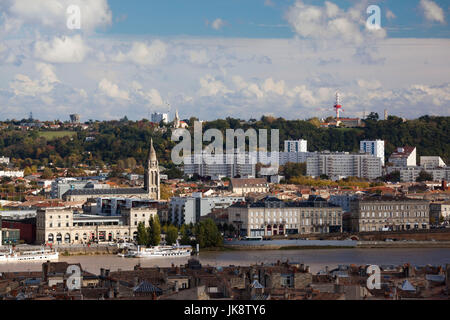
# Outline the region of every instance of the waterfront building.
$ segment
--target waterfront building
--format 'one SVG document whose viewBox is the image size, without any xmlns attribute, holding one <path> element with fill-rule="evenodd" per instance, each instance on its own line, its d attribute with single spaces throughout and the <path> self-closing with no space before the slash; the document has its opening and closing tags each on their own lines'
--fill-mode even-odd
<svg viewBox="0 0 450 320">
<path fill-rule="evenodd" d="M 136 238 L 138 225 L 141 221 L 148 228 L 150 217 L 157 215 L 157 209 L 153 207 L 131 208 L 122 208 L 120 216 L 108 216 L 81 214 L 76 213 L 70 208 L 63 208 L 47 208 L 38 210 L 36 220 L 36 241 L 38 244 L 53 243 L 78 244 L 93 241 L 98 241 L 131 240 Z"/>
<path fill-rule="evenodd" d="M 318 177 L 325 175 L 334 180 L 339 180 L 348 177 L 356 177 L 370 179 L 375 179 L 382 176 L 382 163 L 380 158 L 372 155 L 361 153 L 355 154 L 351 154 L 347 152 L 323 152 L 319 153 L 312 153 L 307 159 L 307 176 Z"/>
<path fill-rule="evenodd" d="M 317 196 L 310 196 L 307 201 L 297 202 L 285 202 L 277 198 L 269 197 L 263 200 L 251 203 L 247 202 L 238 202 L 232 205 L 228 209 L 228 215 L 229 223 L 234 225 L 240 232 L 241 236 L 268 236 L 290 234 L 331 233 L 342 231 L 342 208 L 334 205 Z"/>
<path fill-rule="evenodd" d="M 361 141 L 360 144 L 360 151 L 363 153 L 367 153 L 377 157 L 381 159 L 383 167 L 385 164 L 385 142 L 382 140 L 376 140 L 372 141 Z"/>
<path fill-rule="evenodd" d="M 450 220 L 450 201 L 443 201 L 441 202 L 435 202 L 430 204 L 430 223 L 433 224 L 438 224 L 441 220 L 449 222 Z"/>
<path fill-rule="evenodd" d="M 397 197 L 379 196 L 373 196 L 352 200 L 350 205 L 352 224 L 352 232 L 390 231 L 398 231 L 425 229 L 429 229 L 429 201 Z"/>
<path fill-rule="evenodd" d="M 62 199 L 65 193 L 70 190 L 77 190 L 88 189 L 92 191 L 92 189 L 108 189 L 111 187 L 107 184 L 102 184 L 92 180 L 88 180 L 73 178 L 58 178 L 51 182 L 51 189 L 50 194 L 51 198 L 56 199 Z"/>
<path fill-rule="evenodd" d="M 392 164 L 392 166 L 397 167 L 403 167 L 416 166 L 417 164 L 416 154 L 417 155 L 416 147 L 413 147 L 407 146 L 405 147 L 400 147 L 396 149 L 397 150 L 393 152 L 389 158 L 388 162 Z"/>
<path fill-rule="evenodd" d="M 201 218 L 209 214 L 214 210 L 225 209 L 237 202 L 245 201 L 244 197 L 204 197 L 200 194 L 195 193 L 190 197 L 171 197 L 169 204 L 169 218 L 171 223 L 179 226 L 185 224 L 195 223 L 199 222 Z"/>
</svg>

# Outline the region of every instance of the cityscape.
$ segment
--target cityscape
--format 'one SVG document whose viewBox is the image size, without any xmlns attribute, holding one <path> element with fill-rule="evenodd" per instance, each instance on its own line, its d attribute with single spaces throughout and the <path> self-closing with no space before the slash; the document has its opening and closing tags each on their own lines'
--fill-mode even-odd
<svg viewBox="0 0 450 320">
<path fill-rule="evenodd" d="M 137 6 L 114 0 L 38 1 L 42 8 L 24 0 L 0 3 L 0 204 L 0 301 L 58 300 L 151 301 L 157 309 L 167 300 L 182 303 L 178 316 L 272 316 L 271 301 L 373 301 L 450 300 L 450 128 L 448 4 L 444 1 L 418 0 L 411 11 L 405 1 L 384 1 L 382 5 L 347 1 L 253 0 L 243 5 L 241 17 L 234 1 L 196 4 L 151 2 Z M 224 309 L 198 301 L 227 302 Z M 140 11 L 151 10 L 152 21 L 143 17 Z M 411 22 L 401 15 L 402 11 L 421 22 Z M 412 58 L 405 59 L 404 46 L 408 47 Z M 172 18 L 167 12 L 178 5 Z"/>
</svg>

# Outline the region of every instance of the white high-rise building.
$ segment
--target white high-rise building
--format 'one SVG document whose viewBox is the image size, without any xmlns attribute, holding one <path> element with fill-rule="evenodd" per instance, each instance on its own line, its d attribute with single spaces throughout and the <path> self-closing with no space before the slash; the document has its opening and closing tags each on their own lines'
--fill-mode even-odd
<svg viewBox="0 0 450 320">
<path fill-rule="evenodd" d="M 301 140 L 287 140 L 284 142 L 284 146 L 285 150 L 284 151 L 289 153 L 294 152 L 296 153 L 301 152 L 307 152 L 307 140 L 299 139 Z"/>
<path fill-rule="evenodd" d="M 318 177 L 322 175 L 326 175 L 333 180 L 339 180 L 348 177 L 356 177 L 370 179 L 375 179 L 382 176 L 382 166 L 380 158 L 367 154 L 352 154 L 344 152 L 336 152 L 332 153 L 328 152 L 324 152 L 320 153 L 311 153 L 307 160 L 307 176 Z"/>
<path fill-rule="evenodd" d="M 166 125 L 169 121 L 169 115 L 166 113 L 156 113 L 156 112 L 151 115 L 151 122 L 156 123 L 160 123 L 162 120 Z"/>
<path fill-rule="evenodd" d="M 385 142 L 382 140 L 377 140 L 373 141 L 361 141 L 360 144 L 360 151 L 363 153 L 368 153 L 375 156 L 380 158 L 384 167 L 385 163 Z"/>
</svg>

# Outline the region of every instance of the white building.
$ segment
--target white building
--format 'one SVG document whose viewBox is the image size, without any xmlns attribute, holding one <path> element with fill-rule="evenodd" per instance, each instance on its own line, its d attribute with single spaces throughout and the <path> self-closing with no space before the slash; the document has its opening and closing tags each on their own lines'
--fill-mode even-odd
<svg viewBox="0 0 450 320">
<path fill-rule="evenodd" d="M 292 152 L 307 152 L 307 140 L 299 139 L 301 140 L 288 140 L 284 141 L 284 151 L 289 153 Z"/>
<path fill-rule="evenodd" d="M 444 180 L 449 181 L 450 179 L 450 168 L 445 167 L 443 168 L 426 169 L 425 167 L 419 166 L 411 166 L 407 167 L 388 167 L 387 173 L 391 173 L 396 171 L 400 171 L 400 182 L 416 182 L 420 172 L 424 171 L 432 175 L 434 181 L 440 181 Z"/>
<path fill-rule="evenodd" d="M 426 169 L 431 169 L 447 167 L 444 161 L 438 156 L 421 156 L 420 159 L 420 166 L 425 168 Z"/>
<path fill-rule="evenodd" d="M 352 154 L 345 152 L 337 152 L 333 153 L 329 152 L 325 152 L 321 153 L 312 153 L 307 159 L 307 176 L 318 177 L 322 175 L 326 175 L 333 180 L 339 180 L 348 177 L 356 177 L 370 179 L 375 179 L 382 176 L 382 166 L 381 159 L 375 156 L 360 153 L 358 154 Z"/>
<path fill-rule="evenodd" d="M 168 113 L 156 113 L 156 112 L 151 115 L 151 122 L 160 124 L 158 123 L 162 122 L 161 121 L 166 124 L 169 122 L 169 117 Z"/>
<path fill-rule="evenodd" d="M 396 149 L 389 158 L 389 162 L 393 164 L 394 167 L 402 167 L 417 166 L 417 162 L 416 155 L 417 157 L 417 152 L 415 147 L 411 147 L 405 146 L 407 147 L 400 147 Z"/>
<path fill-rule="evenodd" d="M 171 197 L 169 205 L 169 220 L 172 224 L 180 226 L 181 225 L 199 222 L 201 217 L 205 216 L 212 212 L 213 209 L 225 209 L 237 202 L 245 201 L 245 197 L 207 197 L 203 198 L 201 194 L 195 194 L 191 197 Z"/>
<path fill-rule="evenodd" d="M 250 155 L 248 153 L 234 154 L 227 154 L 226 153 L 219 155 L 214 155 L 210 156 L 206 155 L 201 156 L 201 159 L 196 159 L 195 154 L 184 158 L 184 174 L 189 176 L 196 174 L 203 177 L 213 177 L 211 178 L 226 177 L 233 178 L 237 176 L 244 177 L 255 177 L 256 172 L 255 165 L 257 160 L 252 160 Z"/>
<path fill-rule="evenodd" d="M 385 163 L 385 142 L 382 140 L 377 140 L 373 141 L 361 141 L 360 144 L 360 151 L 363 153 L 368 153 L 375 156 L 380 158 L 382 160 L 382 164 L 384 167 Z"/>
<path fill-rule="evenodd" d="M 23 178 L 24 176 L 24 171 L 0 171 L 0 177 L 4 177 L 19 178 Z"/>
<path fill-rule="evenodd" d="M 4 156 L 0 157 L 0 164 L 4 164 L 9 165 L 10 161 L 10 158 L 8 157 L 2 157 Z"/>
</svg>

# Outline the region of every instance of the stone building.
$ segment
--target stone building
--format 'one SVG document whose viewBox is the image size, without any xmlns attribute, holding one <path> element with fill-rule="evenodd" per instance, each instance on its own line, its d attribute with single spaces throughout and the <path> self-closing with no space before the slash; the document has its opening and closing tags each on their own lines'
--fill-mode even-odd
<svg viewBox="0 0 450 320">
<path fill-rule="evenodd" d="M 336 206 L 317 196 L 310 196 L 309 201 L 297 202 L 285 202 L 277 198 L 272 197 L 268 197 L 261 201 L 252 203 L 244 202 L 238 202 L 228 208 L 228 215 L 229 223 L 233 224 L 240 232 L 241 236 L 268 236 L 290 234 L 329 233 L 342 231 L 342 208 Z"/>
<path fill-rule="evenodd" d="M 429 201 L 395 197 L 379 196 L 372 196 L 353 200 L 350 204 L 352 227 L 352 232 L 388 231 L 399 231 L 419 229 L 429 229 Z"/>
<path fill-rule="evenodd" d="M 86 201 L 90 198 L 97 197 L 122 197 L 160 200 L 160 177 L 159 166 L 155 150 L 153 146 L 153 140 L 151 140 L 147 161 L 147 165 L 145 166 L 144 181 L 144 188 L 118 188 L 102 189 L 88 188 L 69 190 L 63 196 L 64 201 Z"/>
<path fill-rule="evenodd" d="M 139 223 L 143 222 L 147 228 L 149 224 L 149 219 L 157 214 L 157 208 L 122 208 L 120 216 L 102 216 L 96 215 L 74 214 L 73 210 L 69 208 L 52 208 L 40 209 L 37 211 L 36 226 L 36 242 L 40 244 L 49 243 L 55 243 L 74 244 L 87 243 L 91 241 L 97 241 L 101 242 L 118 240 L 122 239 L 127 240 L 135 239 L 137 235 L 137 228 Z"/>
</svg>

